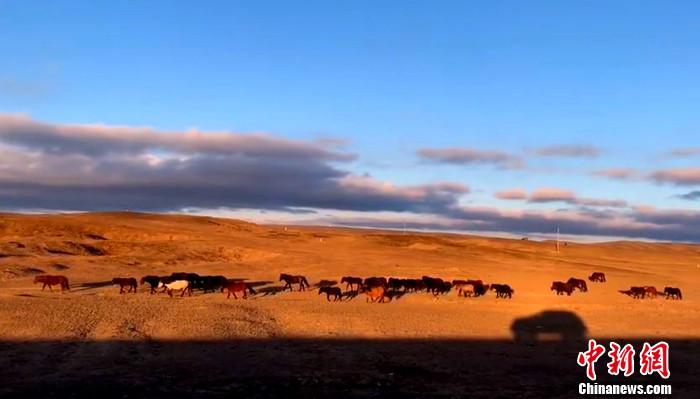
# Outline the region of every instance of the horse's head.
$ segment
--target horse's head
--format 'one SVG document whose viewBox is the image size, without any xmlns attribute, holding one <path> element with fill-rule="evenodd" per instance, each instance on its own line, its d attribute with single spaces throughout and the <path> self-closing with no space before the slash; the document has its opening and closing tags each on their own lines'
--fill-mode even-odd
<svg viewBox="0 0 700 399">
<path fill-rule="evenodd" d="M 112 280 L 112 284 L 118 284 L 118 280 L 120 279 L 117 278 L 113 278 Z"/>
<path fill-rule="evenodd" d="M 280 274 L 279 279 L 279 281 L 283 281 L 285 280 L 286 274 Z"/>
<path fill-rule="evenodd" d="M 41 282 L 42 278 L 42 276 L 35 276 L 33 283 L 35 284 Z"/>
<path fill-rule="evenodd" d="M 327 287 L 320 287 L 318 291 L 318 293 L 319 295 L 325 292 L 326 290 L 325 288 Z"/>
</svg>

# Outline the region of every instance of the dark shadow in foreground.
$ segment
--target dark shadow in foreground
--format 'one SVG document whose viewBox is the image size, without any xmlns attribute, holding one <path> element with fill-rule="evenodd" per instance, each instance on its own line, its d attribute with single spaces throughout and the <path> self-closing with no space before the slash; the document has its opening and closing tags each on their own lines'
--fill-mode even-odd
<svg viewBox="0 0 700 399">
<path fill-rule="evenodd" d="M 211 341 L 70 341 L 0 342 L 0 397 L 111 397 L 130 398 L 153 397 L 159 398 L 240 397 L 384 397 L 569 398 L 578 396 L 578 383 L 587 382 L 584 369 L 575 363 L 578 352 L 586 350 L 585 342 L 562 341 L 521 344 L 508 340 L 385 339 L 381 340 L 343 339 L 238 339 Z M 700 390 L 700 340 L 667 340 L 670 345 L 671 379 L 664 380 L 657 376 L 641 376 L 638 370 L 629 378 L 609 376 L 606 371 L 607 355 L 602 356 L 596 366 L 599 383 L 640 384 L 673 384 L 673 398 L 694 397 Z M 660 340 L 655 338 L 646 340 L 615 340 L 619 343 L 631 343 L 639 353 L 644 341 L 654 343 Z M 599 340 L 607 347 L 608 340 Z"/>
</svg>

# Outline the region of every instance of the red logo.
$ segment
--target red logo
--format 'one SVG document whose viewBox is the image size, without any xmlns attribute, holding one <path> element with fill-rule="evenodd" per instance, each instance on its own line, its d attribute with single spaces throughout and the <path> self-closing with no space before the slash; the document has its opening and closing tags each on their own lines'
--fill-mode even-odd
<svg viewBox="0 0 700 399">
<path fill-rule="evenodd" d="M 611 341 L 610 346 L 611 350 L 607 353 L 611 360 L 607 365 L 608 367 L 608 373 L 611 375 L 618 375 L 620 371 L 624 371 L 624 376 L 631 376 L 634 372 L 634 359 L 635 351 L 631 344 L 627 344 L 621 349 L 620 345 Z"/>
<path fill-rule="evenodd" d="M 605 352 L 605 347 L 596 343 L 595 339 L 590 339 L 588 347 L 589 347 L 588 351 L 584 352 L 579 352 L 577 360 L 578 365 L 586 367 L 586 371 L 587 377 L 591 380 L 596 380 L 595 365 L 597 361 Z"/>
<path fill-rule="evenodd" d="M 668 343 L 662 341 L 652 346 L 645 342 L 642 350 L 640 354 L 640 373 L 643 375 L 649 375 L 655 372 L 665 379 L 668 379 L 670 375 L 669 364 L 669 347 Z"/>
<path fill-rule="evenodd" d="M 649 375 L 657 373 L 666 380 L 670 377 L 669 360 L 669 344 L 663 341 L 651 345 L 645 342 L 639 356 L 640 370 L 641 375 Z M 624 345 L 624 347 L 615 342 L 609 342 L 610 349 L 607 353 L 610 360 L 607 364 L 607 370 L 609 375 L 619 375 L 621 371 L 626 378 L 634 373 L 635 363 L 635 350 L 631 344 Z M 590 380 L 595 381 L 597 377 L 595 371 L 595 364 L 605 352 L 605 347 L 597 343 L 594 339 L 590 339 L 588 343 L 588 350 L 583 352 L 578 352 L 577 363 L 579 366 L 586 367 L 586 375 Z"/>
</svg>

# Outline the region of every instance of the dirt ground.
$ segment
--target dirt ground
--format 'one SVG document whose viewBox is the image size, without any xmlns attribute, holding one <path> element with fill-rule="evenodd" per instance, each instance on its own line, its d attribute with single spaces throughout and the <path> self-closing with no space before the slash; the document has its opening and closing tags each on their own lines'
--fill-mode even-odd
<svg viewBox="0 0 700 399">
<path fill-rule="evenodd" d="M 558 254 L 553 243 L 443 234 L 424 234 L 336 228 L 256 225 L 239 221 L 204 217 L 123 213 L 55 215 L 0 215 L 0 394 L 45 397 L 113 396 L 118 397 L 205 397 L 216 396 L 271 397 L 296 393 L 311 397 L 407 397 L 576 397 L 577 383 L 586 381 L 583 369 L 576 365 L 576 353 L 585 349 L 584 337 L 635 343 L 670 341 L 673 397 L 694 397 L 698 390 L 700 326 L 700 246 L 630 242 L 591 244 L 566 243 Z M 507 283 L 516 290 L 512 299 L 497 299 L 492 292 L 481 298 L 461 298 L 454 292 L 439 296 L 411 292 L 384 304 L 367 304 L 362 294 L 331 304 L 313 287 L 323 280 L 338 282 L 343 275 L 418 278 L 426 274 L 447 279 L 481 279 L 488 283 Z M 195 292 L 192 297 L 153 296 L 142 286 L 137 294 L 120 295 L 110 279 L 185 271 L 246 279 L 259 293 L 245 300 L 226 299 L 224 294 Z M 549 290 L 552 281 L 586 277 L 594 271 L 605 272 L 608 283 L 589 283 L 589 292 L 559 297 Z M 672 286 L 683 289 L 683 300 L 648 299 L 636 300 L 618 291 L 637 285 Z M 61 274 L 70 278 L 71 292 L 51 292 L 31 283 L 36 274 Z M 306 292 L 281 292 L 280 272 L 305 275 L 313 286 Z M 548 333 L 535 335 L 538 342 L 514 343 L 514 337 L 544 330 Z M 636 377 L 631 380 L 656 384 L 654 377 Z"/>
</svg>

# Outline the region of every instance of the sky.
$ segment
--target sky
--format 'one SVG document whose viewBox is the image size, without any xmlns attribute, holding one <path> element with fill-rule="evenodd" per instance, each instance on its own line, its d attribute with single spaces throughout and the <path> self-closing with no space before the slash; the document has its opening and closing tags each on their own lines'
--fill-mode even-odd
<svg viewBox="0 0 700 399">
<path fill-rule="evenodd" d="M 131 210 L 192 213 L 234 217 L 266 223 L 302 223 L 541 236 L 557 231 L 583 239 L 625 238 L 700 242 L 700 30 L 696 28 L 700 5 L 697 1 L 462 1 L 246 2 L 202 2 L 0 1 L 0 210 L 15 212 Z"/>
</svg>

